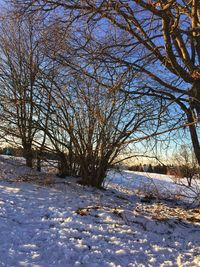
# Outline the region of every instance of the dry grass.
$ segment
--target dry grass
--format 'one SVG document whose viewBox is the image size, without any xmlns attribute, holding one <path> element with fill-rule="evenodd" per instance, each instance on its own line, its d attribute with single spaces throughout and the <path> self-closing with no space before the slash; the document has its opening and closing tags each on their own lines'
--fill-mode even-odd
<svg viewBox="0 0 200 267">
<path fill-rule="evenodd" d="M 142 204 L 138 204 L 136 208 L 135 207 L 135 211 L 139 213 L 152 218 L 153 220 L 164 221 L 168 220 L 173 219 L 180 221 L 189 222 L 191 223 L 200 225 L 200 207 L 199 207 L 195 209 L 185 209 L 181 207 L 169 207 L 162 203 L 155 203 L 147 205 Z"/>
<path fill-rule="evenodd" d="M 28 174 L 19 176 L 13 179 L 10 180 L 13 182 L 28 182 L 38 184 L 44 186 L 53 186 L 51 185 L 55 184 L 55 176 L 52 174 L 45 173 L 43 174 Z"/>
</svg>

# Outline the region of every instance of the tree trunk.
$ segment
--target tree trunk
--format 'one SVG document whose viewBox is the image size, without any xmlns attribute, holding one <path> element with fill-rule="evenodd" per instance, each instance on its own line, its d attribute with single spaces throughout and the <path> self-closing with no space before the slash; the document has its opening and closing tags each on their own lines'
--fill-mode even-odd
<svg viewBox="0 0 200 267">
<path fill-rule="evenodd" d="M 23 146 L 23 155 L 26 161 L 26 166 L 32 168 L 33 166 L 33 156 L 32 147 L 30 143 L 24 143 Z"/>
<path fill-rule="evenodd" d="M 37 171 L 40 172 L 41 172 L 41 159 L 40 155 L 37 155 Z"/>
<path fill-rule="evenodd" d="M 80 168 L 81 170 L 80 172 L 81 176 L 81 180 L 80 182 L 81 184 L 90 186 L 95 187 L 99 189 L 103 188 L 102 187 L 103 182 L 106 176 L 107 168 L 107 164 L 103 163 L 100 163 L 100 165 L 93 168 L 88 164 L 81 164 Z"/>
<path fill-rule="evenodd" d="M 197 132 L 195 123 L 194 125 L 190 125 L 189 128 L 191 138 L 192 142 L 195 155 L 199 166 L 200 166 L 200 146 Z M 187 114 L 188 120 L 188 122 L 193 122 L 194 120 L 192 114 L 192 112 L 190 112 Z"/>
<path fill-rule="evenodd" d="M 197 80 L 193 83 L 193 85 L 191 89 L 191 98 L 190 102 L 191 106 L 191 109 L 196 111 L 197 115 L 198 118 L 200 115 L 200 79 L 199 79 Z"/>
<path fill-rule="evenodd" d="M 26 166 L 32 168 L 33 166 L 33 155 L 31 150 L 27 151 L 25 151 Z"/>
<path fill-rule="evenodd" d="M 57 176 L 61 178 L 65 178 L 66 176 L 70 176 L 68 163 L 67 160 L 66 155 L 64 153 L 60 153 L 59 158 L 58 167 L 58 171 L 59 171 L 57 175 Z"/>
</svg>

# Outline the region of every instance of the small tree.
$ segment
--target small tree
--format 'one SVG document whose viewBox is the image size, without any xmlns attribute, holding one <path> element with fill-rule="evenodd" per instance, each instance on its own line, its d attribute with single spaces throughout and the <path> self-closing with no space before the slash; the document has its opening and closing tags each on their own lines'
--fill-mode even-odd
<svg viewBox="0 0 200 267">
<path fill-rule="evenodd" d="M 182 177 L 187 179 L 187 181 L 189 188 L 192 184 L 192 181 L 195 176 L 195 175 L 199 174 L 199 169 L 197 161 L 193 151 L 192 151 L 191 147 L 190 147 L 186 145 L 182 145 L 180 149 L 176 155 L 175 154 L 175 159 L 179 167 L 179 172 Z"/>
<path fill-rule="evenodd" d="M 39 118 L 36 113 L 36 109 L 35 108 L 38 94 L 37 81 L 40 71 L 40 67 L 43 63 L 43 57 L 41 53 L 39 44 L 41 36 L 38 18 L 32 16 L 22 20 L 14 16 L 14 13 L 10 13 L 3 16 L 1 20 L 0 31 L 0 87 L 1 85 L 0 95 L 1 129 L 4 133 L 8 142 L 10 137 L 16 142 L 20 142 L 23 148 L 23 154 L 26 160 L 26 166 L 33 167 L 33 156 L 32 145 L 38 131 L 35 123 Z"/>
</svg>

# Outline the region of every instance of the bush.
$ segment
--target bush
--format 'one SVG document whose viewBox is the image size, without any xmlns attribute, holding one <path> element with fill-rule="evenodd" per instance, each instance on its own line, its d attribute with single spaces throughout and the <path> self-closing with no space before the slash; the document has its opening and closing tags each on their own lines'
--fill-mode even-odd
<svg viewBox="0 0 200 267">
<path fill-rule="evenodd" d="M 187 165 L 183 165 L 179 167 L 180 173 L 181 178 L 186 178 L 187 180 L 188 186 L 191 186 L 192 184 L 192 180 L 194 176 L 197 177 L 198 177 L 200 173 L 200 169 L 197 167 L 191 167 Z"/>
</svg>

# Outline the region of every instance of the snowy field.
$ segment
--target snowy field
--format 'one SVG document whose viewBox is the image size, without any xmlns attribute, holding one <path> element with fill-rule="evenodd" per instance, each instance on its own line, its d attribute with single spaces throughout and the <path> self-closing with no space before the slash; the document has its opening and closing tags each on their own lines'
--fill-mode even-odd
<svg viewBox="0 0 200 267">
<path fill-rule="evenodd" d="M 191 200 L 198 187 L 194 185 L 194 193 L 183 186 L 173 184 L 172 179 L 164 175 L 127 172 L 110 172 L 105 184 L 107 190 L 98 190 L 78 185 L 74 178 L 61 179 L 55 178 L 53 184 L 28 182 L 20 182 L 24 176 L 39 179 L 45 179 L 45 174 L 39 174 L 24 167 L 22 161 L 9 157 L 0 157 L 0 171 L 1 175 L 0 186 L 0 227 L 1 231 L 0 246 L 0 266 L 16 267 L 20 266 L 33 267 L 71 267 L 75 266 L 94 267 L 121 267 L 136 267 L 151 266 L 156 267 L 181 266 L 196 267 L 200 266 L 200 211 Z M 170 200 L 164 199 L 170 196 Z"/>
<path fill-rule="evenodd" d="M 177 200 L 179 199 L 189 204 L 193 203 L 195 205 L 200 205 L 200 179 L 192 179 L 192 187 L 188 187 L 187 180 L 161 174 L 141 172 L 123 171 L 111 171 L 108 176 L 105 182 L 105 187 L 113 187 L 113 186 L 117 187 L 119 191 L 126 190 L 133 191 L 138 194 L 152 195 L 160 199 L 172 199 Z"/>
</svg>

